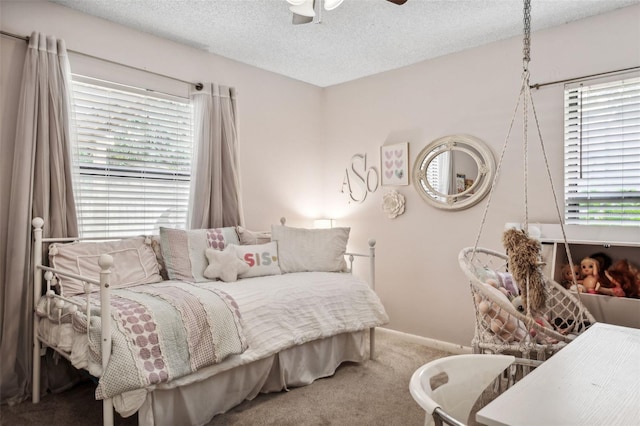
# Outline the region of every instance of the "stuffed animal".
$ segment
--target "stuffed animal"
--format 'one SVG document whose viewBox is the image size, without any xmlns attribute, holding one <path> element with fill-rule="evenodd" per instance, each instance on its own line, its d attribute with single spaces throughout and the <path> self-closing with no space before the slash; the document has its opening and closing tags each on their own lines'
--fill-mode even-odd
<svg viewBox="0 0 640 426">
<path fill-rule="evenodd" d="M 211 248 L 206 248 L 205 255 L 209 263 L 203 274 L 207 278 L 214 280 L 219 279 L 226 282 L 231 282 L 236 281 L 238 276 L 248 271 L 250 267 L 249 265 L 239 258 L 236 253 L 235 246 L 232 243 L 223 250 L 218 250 Z"/>
<path fill-rule="evenodd" d="M 509 263 L 509 269 L 519 286 L 522 297 L 523 306 L 530 308 L 533 313 L 542 310 L 546 303 L 546 285 L 544 276 L 541 269 L 542 262 L 540 253 L 541 249 L 540 241 L 529 237 L 524 231 L 512 228 L 510 228 L 503 233 L 503 244 L 507 252 Z"/>
<path fill-rule="evenodd" d="M 526 335 L 526 329 L 523 323 L 519 320 L 511 313 L 490 300 L 481 296 L 478 292 L 475 296 L 476 304 L 480 313 L 492 332 L 499 337 L 505 342 L 521 341 Z M 501 300 L 510 305 L 508 297 L 494 286 L 488 283 L 484 283 L 487 292 L 493 295 L 493 299 Z"/>
<path fill-rule="evenodd" d="M 547 328 L 557 330 L 561 333 L 565 334 L 571 330 L 569 326 L 565 324 L 563 329 L 558 330 L 558 327 L 553 326 L 546 318 L 541 316 L 538 316 L 533 320 L 541 326 Z M 535 338 L 538 343 L 548 344 L 551 343 L 557 343 L 557 340 L 546 337 L 547 336 L 538 335 L 535 329 L 532 328 L 529 332 L 531 336 Z M 519 312 L 523 314 L 525 313 L 525 309 L 522 303 L 522 298 L 523 297 L 519 296 L 512 299 L 511 302 L 515 309 Z"/>
</svg>

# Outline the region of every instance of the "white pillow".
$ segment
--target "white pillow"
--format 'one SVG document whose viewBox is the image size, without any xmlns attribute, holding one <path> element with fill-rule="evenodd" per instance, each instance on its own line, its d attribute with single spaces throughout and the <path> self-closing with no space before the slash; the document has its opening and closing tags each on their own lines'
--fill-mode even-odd
<svg viewBox="0 0 640 426">
<path fill-rule="evenodd" d="M 245 245 L 265 244 L 271 241 L 271 231 L 255 231 L 249 230 L 240 226 L 236 226 L 236 230 L 239 238 L 240 244 Z"/>
<path fill-rule="evenodd" d="M 349 236 L 350 228 L 346 227 L 325 229 L 312 229 L 296 228 L 278 225 L 272 225 L 272 240 L 278 242 L 278 249 L 280 268 L 283 273 L 312 271 L 331 272 L 341 272 L 348 268 L 344 257 Z"/>
<path fill-rule="evenodd" d="M 226 282 L 231 282 L 236 281 L 239 275 L 249 270 L 249 266 L 243 261 L 239 259 L 235 251 L 235 245 L 229 245 L 223 250 L 217 250 L 210 247 L 205 250 L 205 255 L 208 261 L 208 265 L 203 272 L 203 276 L 212 280 L 219 279 Z"/>
<path fill-rule="evenodd" d="M 145 237 L 134 237 L 115 241 L 97 242 L 77 242 L 65 244 L 55 243 L 50 246 L 49 251 L 50 263 L 54 268 L 86 277 L 99 280 L 100 267 L 97 261 L 102 254 L 112 255 L 114 263 L 111 269 L 110 282 L 111 288 L 121 288 L 143 284 L 158 282 L 162 280 L 159 271 L 159 266 L 154 252 L 150 245 L 150 240 L 146 240 Z M 79 280 L 58 275 L 62 295 L 69 296 L 85 292 L 83 283 Z M 92 286 L 92 291 L 99 291 L 99 286 Z"/>
<path fill-rule="evenodd" d="M 270 275 L 280 275 L 281 271 L 278 260 L 278 247 L 277 242 L 273 241 L 265 244 L 251 245 L 241 245 L 234 247 L 239 258 L 245 262 L 249 267 L 248 271 L 240 274 L 238 278 L 246 278 Z"/>
</svg>

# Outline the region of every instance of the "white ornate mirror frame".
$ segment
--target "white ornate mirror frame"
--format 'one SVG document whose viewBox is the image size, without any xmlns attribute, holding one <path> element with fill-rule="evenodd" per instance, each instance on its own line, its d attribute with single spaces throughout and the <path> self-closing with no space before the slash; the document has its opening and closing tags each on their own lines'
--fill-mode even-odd
<svg viewBox="0 0 640 426">
<path fill-rule="evenodd" d="M 413 167 L 413 183 L 417 191 L 426 202 L 437 208 L 448 210 L 460 210 L 468 208 L 478 203 L 488 194 L 495 174 L 495 163 L 493 155 L 490 149 L 484 142 L 477 138 L 469 135 L 456 134 L 436 139 L 428 145 L 418 154 Z M 467 179 L 463 188 L 456 188 L 455 182 L 457 173 L 455 163 L 459 160 L 451 161 L 457 157 L 468 163 L 471 159 L 478 172 L 474 179 Z M 445 186 L 449 189 L 443 191 Z"/>
</svg>

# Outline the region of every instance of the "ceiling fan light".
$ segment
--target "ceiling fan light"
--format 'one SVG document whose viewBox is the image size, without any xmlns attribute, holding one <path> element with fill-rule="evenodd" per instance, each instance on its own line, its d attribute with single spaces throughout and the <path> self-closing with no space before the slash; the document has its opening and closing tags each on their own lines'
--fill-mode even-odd
<svg viewBox="0 0 640 426">
<path fill-rule="evenodd" d="M 328 11 L 336 8 L 345 0 L 325 0 L 324 3 L 324 9 Z"/>
<path fill-rule="evenodd" d="M 314 4 L 314 0 L 305 0 L 303 4 L 290 6 L 289 10 L 295 14 L 304 16 L 309 17 L 315 17 Z"/>
<path fill-rule="evenodd" d="M 306 0 L 285 0 L 290 4 L 296 6 L 302 5 L 305 1 Z"/>
<path fill-rule="evenodd" d="M 313 22 L 313 17 L 302 16 L 295 13 L 293 13 L 292 16 L 292 24 L 295 25 L 305 24 Z"/>
</svg>

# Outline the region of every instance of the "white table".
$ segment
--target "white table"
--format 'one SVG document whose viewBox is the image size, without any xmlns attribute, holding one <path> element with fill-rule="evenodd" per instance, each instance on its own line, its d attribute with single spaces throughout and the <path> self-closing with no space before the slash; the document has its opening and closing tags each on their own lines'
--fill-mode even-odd
<svg viewBox="0 0 640 426">
<path fill-rule="evenodd" d="M 629 328 L 602 323 L 597 323 L 489 404 L 477 412 L 476 421 L 491 426 L 514 425 L 598 425 L 640 425 L 640 329 Z"/>
</svg>

